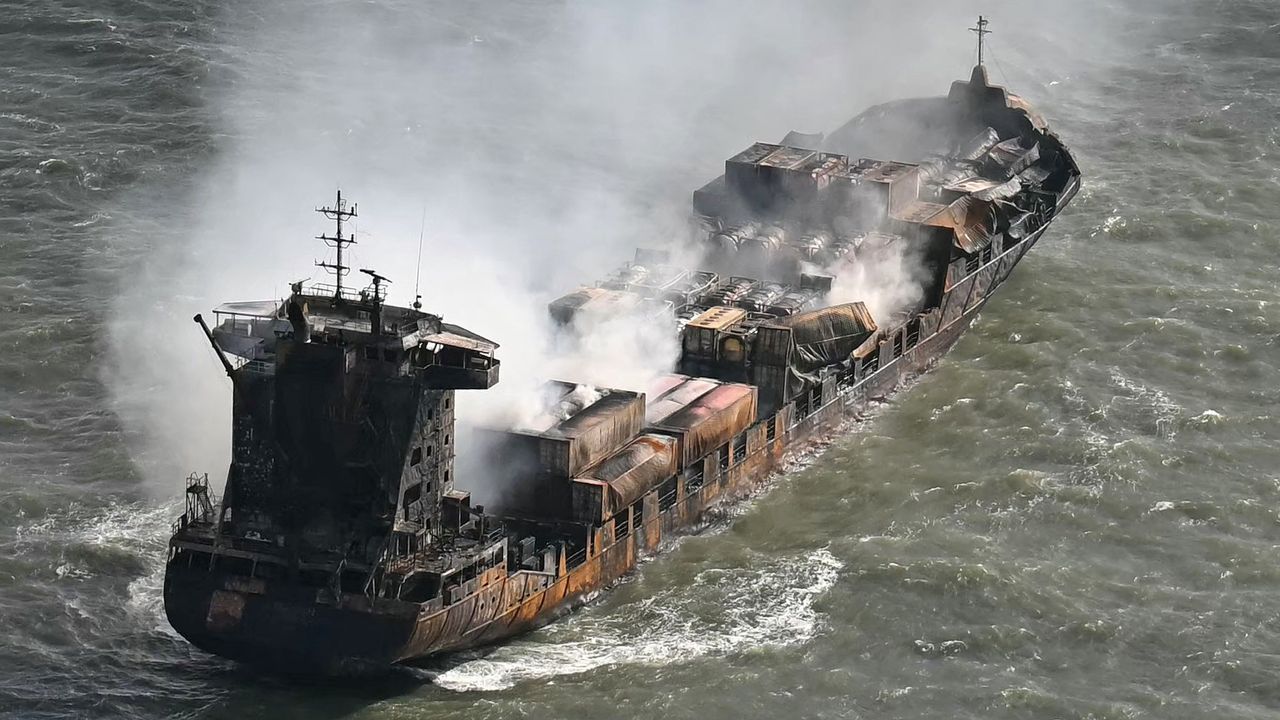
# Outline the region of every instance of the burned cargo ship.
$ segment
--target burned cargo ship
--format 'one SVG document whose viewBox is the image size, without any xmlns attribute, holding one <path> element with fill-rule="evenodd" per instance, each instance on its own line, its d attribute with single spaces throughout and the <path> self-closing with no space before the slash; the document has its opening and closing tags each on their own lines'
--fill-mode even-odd
<svg viewBox="0 0 1280 720">
<path fill-rule="evenodd" d="M 343 285 L 344 220 L 356 212 L 342 203 L 322 210 L 337 223 L 334 286 L 295 286 L 284 301 L 222 305 L 211 328 L 196 316 L 233 383 L 233 456 L 222 498 L 214 497 L 207 475 L 188 478 L 187 507 L 172 531 L 164 585 L 165 610 L 174 629 L 206 651 L 281 671 L 328 672 L 398 663 L 492 642 L 535 627 L 625 575 L 675 531 L 695 523 L 710 506 L 743 495 L 767 478 L 790 450 L 830 430 L 945 354 L 1080 188 L 1080 173 L 1068 150 L 1024 100 L 990 84 L 981 63 L 945 97 L 894 102 L 869 110 L 826 137 L 792 135 L 780 144 L 757 143 L 727 162 L 724 174 L 693 194 L 702 262 L 695 268 L 675 267 L 663 253 L 641 251 L 613 277 L 554 301 L 548 310 L 569 330 L 585 315 L 629 309 L 664 319 L 682 347 L 678 366 L 643 389 L 600 389 L 565 381 L 547 385 L 547 412 L 516 426 L 491 430 L 502 450 L 485 459 L 520 490 L 499 510 L 479 508 L 455 479 L 455 392 L 491 389 L 499 379 L 498 343 L 420 309 L 386 304 L 386 278 L 367 270 L 372 284 L 358 293 Z M 843 275 L 905 249 L 919 269 L 918 291 L 905 304 L 884 308 L 835 296 Z M 897 160 L 858 159 L 888 151 L 900 153 Z"/>
</svg>

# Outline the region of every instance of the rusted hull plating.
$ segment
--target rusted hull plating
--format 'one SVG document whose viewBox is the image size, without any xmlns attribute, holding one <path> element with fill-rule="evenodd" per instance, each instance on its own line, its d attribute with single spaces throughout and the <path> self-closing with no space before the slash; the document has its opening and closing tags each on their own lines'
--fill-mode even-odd
<svg viewBox="0 0 1280 720">
<path fill-rule="evenodd" d="M 633 533 L 611 521 L 596 531 L 584 560 L 561 558 L 558 572 L 507 571 L 497 567 L 481 578 L 480 589 L 455 603 L 433 610 L 411 603 L 320 590 L 301 594 L 275 590 L 263 581 L 198 569 L 190 572 L 171 566 L 166 574 L 165 603 L 172 626 L 198 646 L 218 654 L 251 663 L 301 671 L 345 671 L 365 665 L 380 666 L 491 643 L 542 625 L 634 569 L 642 553 L 657 551 L 665 538 L 680 529 L 696 525 L 709 507 L 746 496 L 768 479 L 786 455 L 858 416 L 906 380 L 927 371 L 959 338 L 992 294 L 1047 228 L 1048 224 L 974 273 L 947 295 L 937 328 L 900 356 L 854 384 L 823 388 L 821 404 L 797 421 L 795 402 L 746 431 L 746 454 L 722 468 L 714 453 L 704 460 L 698 488 L 685 487 L 696 479 L 689 471 L 677 476 L 674 501 L 663 507 L 656 490 L 643 497 L 643 521 L 630 523 Z M 1072 186 L 1058 204 L 1064 206 L 1078 188 Z"/>
</svg>

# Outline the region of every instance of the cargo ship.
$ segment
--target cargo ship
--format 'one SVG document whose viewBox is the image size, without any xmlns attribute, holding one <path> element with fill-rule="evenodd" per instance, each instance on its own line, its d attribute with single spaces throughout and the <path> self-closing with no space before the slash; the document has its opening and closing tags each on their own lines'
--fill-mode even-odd
<svg viewBox="0 0 1280 720">
<path fill-rule="evenodd" d="M 455 477 L 455 393 L 484 391 L 499 382 L 498 343 L 422 309 L 386 304 L 387 278 L 369 269 L 363 290 L 345 286 L 344 250 L 354 239 L 343 225 L 357 210 L 343 201 L 320 210 L 337 225 L 334 234 L 320 236 L 337 252 L 332 285 L 294 285 L 284 300 L 226 304 L 216 309 L 212 326 L 195 316 L 233 384 L 232 457 L 223 495 L 215 496 L 207 474 L 187 478 L 185 511 L 172 528 L 164 584 L 166 616 L 178 632 L 203 650 L 281 673 L 337 673 L 368 670 L 498 641 L 542 625 L 617 581 L 674 533 L 696 525 L 710 507 L 748 494 L 773 474 L 790 452 L 837 429 L 943 356 L 1078 191 L 1081 173 L 1067 148 L 1023 99 L 991 84 L 980 58 L 968 81 L 955 82 L 945 97 L 898 101 L 870 109 L 827 136 L 790 134 L 780 143 L 756 143 L 726 162 L 724 173 L 694 193 L 689 253 L 642 249 L 612 276 L 553 301 L 547 310 L 567 334 L 592 317 L 622 316 L 660 324 L 680 342 L 676 365 L 641 388 L 598 388 L 566 378 L 543 387 L 538 412 L 506 426 L 485 428 L 484 465 L 511 489 L 496 506 L 481 507 Z M 888 294 L 876 272 L 909 267 L 907 291 Z M 672 258 L 697 256 L 690 268 Z"/>
</svg>

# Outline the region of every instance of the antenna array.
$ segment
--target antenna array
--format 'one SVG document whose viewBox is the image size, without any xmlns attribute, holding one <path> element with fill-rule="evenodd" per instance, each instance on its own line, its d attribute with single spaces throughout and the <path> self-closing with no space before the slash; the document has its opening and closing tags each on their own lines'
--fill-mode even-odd
<svg viewBox="0 0 1280 720">
<path fill-rule="evenodd" d="M 343 220 L 357 216 L 357 205 L 351 204 L 349 211 L 339 189 L 335 207 L 327 207 L 317 208 L 316 211 L 335 221 L 336 225 L 335 235 L 331 236 L 322 234 L 316 238 L 325 242 L 328 246 L 336 249 L 336 263 L 330 263 L 322 261 L 315 262 L 317 266 L 324 268 L 335 276 L 336 282 L 335 301 L 341 300 L 343 278 L 351 269 L 343 264 L 343 252 L 346 245 L 356 244 L 355 234 L 351 233 L 349 237 L 343 236 Z"/>
<path fill-rule="evenodd" d="M 978 47 L 977 64 L 980 66 L 984 65 L 985 35 L 989 34 L 993 32 L 987 29 L 989 22 L 984 16 L 980 15 L 977 22 L 977 26 L 969 29 L 978 35 Z"/>
</svg>

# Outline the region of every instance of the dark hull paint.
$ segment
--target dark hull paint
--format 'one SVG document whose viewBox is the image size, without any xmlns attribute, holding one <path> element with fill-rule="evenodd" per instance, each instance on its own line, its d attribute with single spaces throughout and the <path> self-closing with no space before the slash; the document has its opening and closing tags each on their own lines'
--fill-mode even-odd
<svg viewBox="0 0 1280 720">
<path fill-rule="evenodd" d="M 907 381 L 931 368 L 959 339 L 986 302 L 1048 228 L 1049 223 L 960 282 L 947 293 L 935 329 L 908 350 L 859 382 L 834 388 L 822 405 L 796 422 L 794 402 L 777 412 L 774 437 L 769 440 L 766 420 L 747 430 L 747 455 L 722 472 L 712 457 L 705 461 L 701 487 L 685 492 L 686 473 L 679 477 L 675 503 L 660 512 L 656 490 L 644 499 L 644 520 L 627 536 L 612 541 L 613 523 L 596 531 L 589 558 L 569 568 L 562 557 L 559 573 L 496 570 L 482 578 L 480 590 L 444 608 L 349 594 L 335 596 L 332 591 L 269 586 L 261 580 L 170 565 L 165 576 L 165 604 L 171 624 L 186 638 L 207 651 L 281 672 L 341 672 L 368 666 L 382 666 L 495 642 L 545 624 L 632 571 L 642 553 L 657 551 L 663 540 L 679 529 L 696 525 L 709 507 L 746 496 L 771 477 L 788 454 L 826 436 Z M 1077 182 L 1062 195 L 1057 209 L 1064 207 L 1079 188 Z"/>
</svg>

